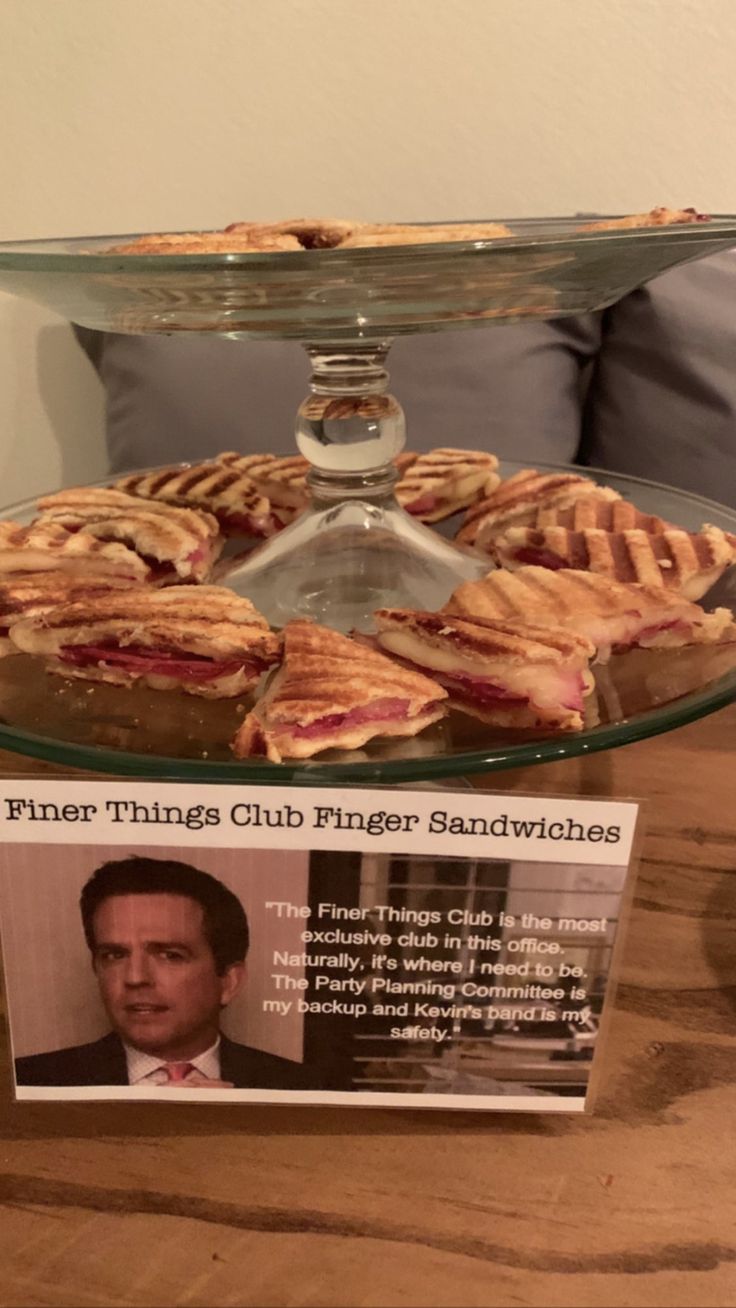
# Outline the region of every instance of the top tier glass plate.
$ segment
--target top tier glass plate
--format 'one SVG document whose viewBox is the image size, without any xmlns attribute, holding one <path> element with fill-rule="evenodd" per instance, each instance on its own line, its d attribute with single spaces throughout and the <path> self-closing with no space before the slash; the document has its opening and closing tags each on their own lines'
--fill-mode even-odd
<svg viewBox="0 0 736 1308">
<path fill-rule="evenodd" d="M 607 669 L 596 668 L 598 695 L 592 696 L 585 730 L 546 737 L 533 732 L 503 732 L 456 713 L 415 738 L 372 741 L 358 752 L 331 751 L 305 761 L 277 764 L 258 759 L 234 760 L 227 747 L 251 701 L 208 701 L 181 693 L 98 685 L 45 674 L 41 662 L 24 655 L 0 659 L 0 747 L 70 767 L 131 776 L 283 784 L 394 783 L 500 770 L 610 749 L 667 731 L 713 712 L 736 699 L 736 644 L 665 651 L 636 650 L 613 657 Z M 705 521 L 736 533 L 736 511 L 667 487 L 591 469 L 597 481 L 609 485 L 642 509 L 696 531 Z M 736 612 L 736 570 L 734 566 L 700 602 L 707 610 L 723 605 Z M 0 509 L 0 517 L 28 521 L 35 514 L 33 501 Z M 500 470 L 507 477 L 524 465 L 504 464 Z"/>
<path fill-rule="evenodd" d="M 693 224 L 588 232 L 576 231 L 583 218 L 506 220 L 515 235 L 503 239 L 358 249 L 309 250 L 271 254 L 114 255 L 109 247 L 136 239 L 130 235 L 0 243 L 0 289 L 31 299 L 86 327 L 121 333 L 169 333 L 178 331 L 324 342 L 388 339 L 400 334 L 571 315 L 603 308 L 645 281 L 681 263 L 736 245 L 736 216 L 721 215 Z"/>
</svg>

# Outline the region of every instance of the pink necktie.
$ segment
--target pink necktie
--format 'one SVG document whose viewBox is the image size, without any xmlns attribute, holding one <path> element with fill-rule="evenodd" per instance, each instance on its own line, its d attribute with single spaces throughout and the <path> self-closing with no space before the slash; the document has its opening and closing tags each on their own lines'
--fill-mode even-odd
<svg viewBox="0 0 736 1308">
<path fill-rule="evenodd" d="M 174 1062 L 165 1064 L 163 1069 L 166 1073 L 168 1082 L 172 1082 L 176 1083 L 183 1082 L 191 1072 L 195 1070 L 194 1065 L 190 1062 Z"/>
</svg>

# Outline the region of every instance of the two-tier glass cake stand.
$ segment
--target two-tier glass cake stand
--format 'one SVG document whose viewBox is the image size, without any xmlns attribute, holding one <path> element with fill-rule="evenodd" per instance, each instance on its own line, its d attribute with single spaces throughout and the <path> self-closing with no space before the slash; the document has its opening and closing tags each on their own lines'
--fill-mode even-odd
<svg viewBox="0 0 736 1308">
<path fill-rule="evenodd" d="M 487 573 L 489 562 L 412 518 L 399 507 L 392 493 L 397 477 L 394 461 L 406 442 L 400 402 L 388 393 L 386 358 L 397 334 L 506 325 L 600 310 L 650 278 L 674 266 L 736 245 L 736 216 L 677 226 L 579 232 L 577 219 L 508 221 L 515 235 L 495 240 L 254 254 L 119 255 L 108 251 L 131 236 L 0 244 L 0 289 L 30 298 L 86 327 L 118 333 L 214 333 L 237 340 L 292 339 L 302 341 L 313 364 L 310 391 L 296 417 L 298 450 L 310 461 L 311 506 L 287 528 L 236 563 L 218 581 L 250 599 L 275 627 L 300 614 L 344 631 L 369 628 L 372 610 L 388 604 L 436 610 L 460 582 Z M 182 694 L 71 683 L 47 675 L 26 655 L 0 660 L 0 747 L 72 766 L 130 775 L 268 782 L 399 782 L 486 771 L 614 747 L 702 716 L 736 698 L 734 646 L 714 650 L 691 666 L 686 653 L 656 662 L 642 650 L 613 662 L 606 695 L 583 732 L 551 737 L 504 733 L 454 714 L 418 738 L 371 743 L 358 753 L 326 753 L 308 762 L 279 764 L 231 758 L 228 744 L 240 720 L 232 701 L 204 702 Z M 649 482 L 593 473 L 641 508 L 695 531 L 706 521 L 736 533 L 736 511 Z M 736 605 L 734 568 L 702 605 Z M 285 433 L 265 432 L 262 448 L 285 454 Z M 1 517 L 31 520 L 32 502 L 0 509 Z M 456 432 L 448 399 L 447 429 Z"/>
</svg>

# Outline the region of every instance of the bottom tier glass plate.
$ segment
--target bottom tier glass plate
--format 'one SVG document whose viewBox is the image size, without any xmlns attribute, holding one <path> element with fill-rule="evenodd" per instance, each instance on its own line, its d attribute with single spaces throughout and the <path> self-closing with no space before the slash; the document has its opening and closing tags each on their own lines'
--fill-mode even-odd
<svg viewBox="0 0 736 1308">
<path fill-rule="evenodd" d="M 45 674 L 39 661 L 23 655 L 0 659 L 0 747 L 69 767 L 130 776 L 280 784 L 389 783 L 435 779 L 527 765 L 618 747 L 666 731 L 713 712 L 736 699 L 736 645 L 662 651 L 635 650 L 612 658 L 606 669 L 596 669 L 597 693 L 589 698 L 588 724 L 582 732 L 546 736 L 537 732 L 502 732 L 455 713 L 417 738 L 374 741 L 357 752 L 329 751 L 311 760 L 275 765 L 263 760 L 233 760 L 228 745 L 250 704 L 249 699 L 208 701 L 180 693 L 96 685 Z M 665 486 L 591 469 L 596 480 L 612 487 L 642 509 L 694 531 L 707 522 L 736 533 L 736 511 Z M 736 570 L 734 566 L 700 603 L 708 610 L 723 604 L 736 612 Z M 0 515 L 28 520 L 30 505 L 15 505 Z M 507 477 L 525 464 L 505 464 L 500 471 Z M 455 524 L 443 524 L 443 534 L 452 534 Z"/>
</svg>

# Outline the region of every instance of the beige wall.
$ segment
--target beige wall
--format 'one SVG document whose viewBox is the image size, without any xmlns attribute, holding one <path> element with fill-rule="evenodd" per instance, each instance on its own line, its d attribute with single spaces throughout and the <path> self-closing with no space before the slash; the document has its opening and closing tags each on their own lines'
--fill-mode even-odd
<svg viewBox="0 0 736 1308">
<path fill-rule="evenodd" d="M 736 159 L 732 146 L 736 114 L 736 2 L 730 0 L 357 0 L 4 0 L 0 7 L 0 120 L 2 124 L 0 239 L 215 225 L 246 216 L 261 218 L 303 213 L 410 219 L 632 210 L 655 203 L 692 204 L 716 212 L 736 211 Z M 104 471 L 101 401 L 94 376 L 63 325 L 32 305 L 0 297 L 0 481 L 4 501 L 64 481 L 90 479 Z"/>
</svg>

